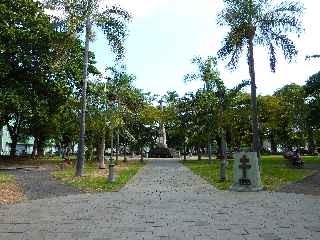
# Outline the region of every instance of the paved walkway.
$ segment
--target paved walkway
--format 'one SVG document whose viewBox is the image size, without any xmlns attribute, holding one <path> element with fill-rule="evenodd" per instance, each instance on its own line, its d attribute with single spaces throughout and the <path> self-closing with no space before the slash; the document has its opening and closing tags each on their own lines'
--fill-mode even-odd
<svg viewBox="0 0 320 240">
<path fill-rule="evenodd" d="M 111 239 L 120 240 L 124 239 L 135 240 L 149 239 L 164 240 L 174 239 L 189 240 L 219 239 L 224 240 L 245 240 L 308 239 L 316 240 L 320 239 L 320 198 L 302 195 L 282 193 L 233 193 L 217 191 L 184 167 L 173 160 L 158 160 L 150 162 L 133 180 L 130 184 L 117 193 L 90 194 L 74 195 L 64 197 L 38 200 L 9 206 L 0 206 L 0 239 L 6 240 L 17 239 L 25 240 L 52 239 L 56 240 L 65 239 L 103 240 Z"/>
</svg>

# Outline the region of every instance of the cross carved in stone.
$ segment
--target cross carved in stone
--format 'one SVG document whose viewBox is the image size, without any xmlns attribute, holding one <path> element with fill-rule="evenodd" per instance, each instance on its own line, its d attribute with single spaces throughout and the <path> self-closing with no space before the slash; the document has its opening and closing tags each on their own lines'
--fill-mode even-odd
<svg viewBox="0 0 320 240">
<path fill-rule="evenodd" d="M 249 159 L 245 156 L 247 155 L 242 155 L 244 156 L 240 159 L 241 165 L 240 163 L 239 168 L 241 168 L 243 172 L 243 179 L 247 179 L 247 170 L 251 168 L 251 165 L 247 163 L 249 163 Z"/>
</svg>

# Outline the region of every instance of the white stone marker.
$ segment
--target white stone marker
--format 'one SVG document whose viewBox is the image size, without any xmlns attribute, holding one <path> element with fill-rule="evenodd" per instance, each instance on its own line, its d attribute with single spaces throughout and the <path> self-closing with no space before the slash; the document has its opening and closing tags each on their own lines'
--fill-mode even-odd
<svg viewBox="0 0 320 240">
<path fill-rule="evenodd" d="M 258 162 L 257 153 L 255 152 L 240 152 L 234 154 L 233 175 L 234 182 L 230 189 L 231 191 L 248 192 L 259 191 L 263 190 L 260 174 Z"/>
</svg>

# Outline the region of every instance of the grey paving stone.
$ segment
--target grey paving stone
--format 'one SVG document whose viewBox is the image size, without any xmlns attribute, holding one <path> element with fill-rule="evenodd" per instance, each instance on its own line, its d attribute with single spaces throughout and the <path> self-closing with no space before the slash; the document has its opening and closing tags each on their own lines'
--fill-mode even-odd
<svg viewBox="0 0 320 240">
<path fill-rule="evenodd" d="M 125 239 L 135 240 L 148 239 L 176 239 L 190 240 L 199 239 L 230 240 L 302 239 L 319 240 L 320 198 L 298 194 L 259 192 L 261 193 L 239 193 L 218 191 L 202 179 L 174 160 L 154 160 L 147 164 L 145 168 L 126 186 L 118 192 L 114 193 L 85 194 L 47 199 L 36 200 L 24 203 L 0 207 L 0 240 L 14 239 L 33 240 L 43 239 L 48 240 L 66 239 L 71 240 L 79 239 L 98 240 L 114 239 L 118 240 Z"/>
</svg>

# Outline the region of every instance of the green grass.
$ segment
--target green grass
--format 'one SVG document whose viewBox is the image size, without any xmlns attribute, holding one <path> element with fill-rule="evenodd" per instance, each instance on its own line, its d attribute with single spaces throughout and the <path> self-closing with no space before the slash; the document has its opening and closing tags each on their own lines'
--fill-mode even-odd
<svg viewBox="0 0 320 240">
<path fill-rule="evenodd" d="M 10 174 L 5 173 L 1 173 L 0 171 L 0 184 L 2 184 L 15 183 L 15 176 Z"/>
<path fill-rule="evenodd" d="M 119 170 L 116 174 L 116 181 L 112 183 L 107 182 L 107 175 L 105 174 L 106 170 L 98 170 L 98 163 L 86 163 L 84 174 L 84 176 L 80 177 L 74 177 L 75 171 L 73 167 L 69 167 L 62 171 L 56 171 L 52 173 L 52 175 L 63 182 L 71 185 L 85 192 L 108 192 L 117 191 L 129 181 L 143 166 L 143 164 L 136 162 L 129 162 L 125 164 L 123 163 L 120 164 L 121 168 Z"/>
<path fill-rule="evenodd" d="M 316 156 L 302 156 L 302 158 L 305 162 L 307 164 L 320 164 L 320 157 Z"/>
<path fill-rule="evenodd" d="M 281 156 L 262 156 L 262 174 L 261 176 L 263 185 L 267 191 L 275 191 L 288 184 L 301 180 L 307 176 L 311 175 L 315 172 L 314 170 L 304 169 L 300 169 L 290 168 L 286 166 L 287 161 Z M 216 159 L 212 165 L 208 165 L 208 160 L 205 159 L 200 161 L 194 160 L 188 160 L 182 163 L 189 168 L 195 173 L 199 175 L 205 179 L 211 184 L 217 188 L 221 190 L 225 190 L 229 189 L 232 183 L 232 165 L 234 162 L 230 161 L 227 168 L 228 181 L 221 182 L 219 178 L 220 174 L 220 163 Z M 314 161 L 314 159 L 307 157 L 308 163 L 310 161 Z"/>
</svg>

